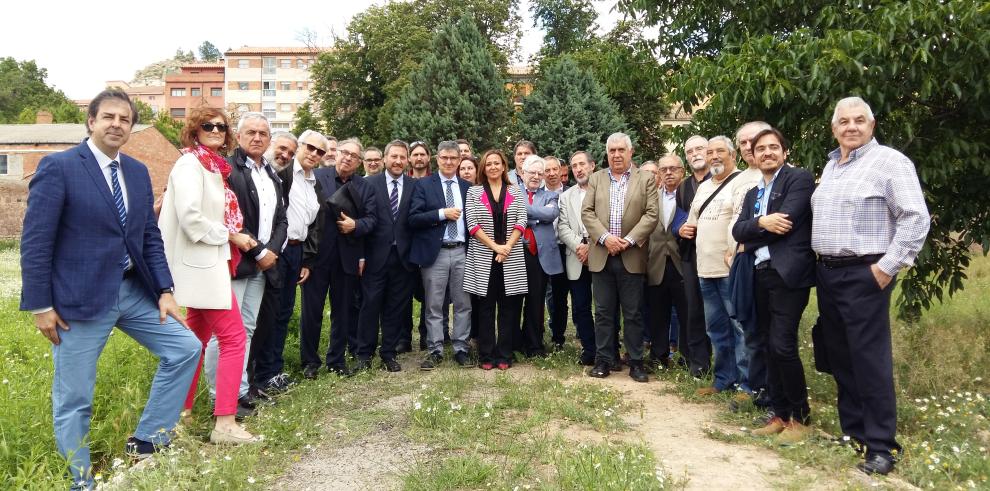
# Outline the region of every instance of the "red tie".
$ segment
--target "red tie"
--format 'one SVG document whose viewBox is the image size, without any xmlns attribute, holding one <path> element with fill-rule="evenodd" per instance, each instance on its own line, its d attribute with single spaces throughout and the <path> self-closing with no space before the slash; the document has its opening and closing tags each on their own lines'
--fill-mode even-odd
<svg viewBox="0 0 990 491">
<path fill-rule="evenodd" d="M 528 244 L 528 250 L 533 256 L 537 255 L 537 246 L 535 236 L 532 229 L 527 226 L 524 233 L 524 237 Z M 527 191 L 529 204 L 532 205 L 535 193 L 531 191 Z"/>
</svg>

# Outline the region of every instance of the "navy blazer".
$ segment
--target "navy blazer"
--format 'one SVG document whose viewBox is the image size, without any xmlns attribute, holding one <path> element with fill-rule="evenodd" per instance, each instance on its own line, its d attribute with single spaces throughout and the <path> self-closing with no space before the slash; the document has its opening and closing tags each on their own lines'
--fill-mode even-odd
<svg viewBox="0 0 990 491">
<path fill-rule="evenodd" d="M 791 230 L 783 235 L 774 234 L 763 229 L 757 224 L 758 217 L 754 217 L 754 208 L 758 187 L 754 187 L 746 194 L 739 217 L 732 230 L 733 236 L 737 242 L 744 244 L 745 250 L 753 254 L 759 247 L 769 246 L 772 265 L 788 287 L 795 288 L 812 287 L 815 281 L 815 255 L 810 246 L 812 217 L 810 199 L 815 187 L 813 175 L 808 171 L 785 164 L 780 170 L 771 189 L 766 214 L 778 213 L 786 213 L 793 224 Z"/>
<path fill-rule="evenodd" d="M 338 217 L 332 217 L 328 201 L 338 189 L 337 173 L 335 167 L 322 167 L 314 170 L 317 181 L 321 187 L 319 195 L 321 206 L 317 220 L 321 230 L 319 241 L 319 249 L 313 262 L 314 268 L 326 271 L 330 264 L 330 259 L 339 253 L 344 272 L 348 274 L 357 275 L 359 262 L 365 255 L 365 239 L 376 226 L 377 216 L 377 208 L 373 193 L 367 182 L 362 176 L 354 174 L 348 179 L 356 196 L 360 196 L 359 202 L 355 203 L 358 207 L 357 217 L 350 217 L 356 221 L 356 229 L 350 234 L 341 234 L 336 223 Z"/>
<path fill-rule="evenodd" d="M 247 154 L 239 147 L 228 159 L 232 169 L 227 182 L 236 196 L 243 216 L 243 230 L 254 238 L 258 238 L 259 210 L 258 192 L 251 175 L 252 170 L 246 165 Z M 267 244 L 258 239 L 258 245 L 243 254 L 236 271 L 236 277 L 243 278 L 259 272 L 255 258 L 264 248 L 281 256 L 283 246 L 287 238 L 287 224 L 286 211 L 287 198 L 283 193 L 281 180 L 270 164 L 265 169 L 276 191 L 276 205 L 271 234 Z M 282 286 L 277 266 L 264 271 L 268 283 L 275 287 Z"/>
<path fill-rule="evenodd" d="M 126 231 L 122 228 L 112 193 L 93 153 L 85 141 L 78 146 L 43 157 L 31 181 L 21 240 L 22 288 L 20 310 L 34 310 L 52 306 L 64 320 L 93 320 L 105 315 L 116 302 L 123 275 L 121 264 L 126 251 L 141 283 L 157 303 L 158 291 L 173 286 L 153 205 L 154 198 L 148 171 L 144 164 L 122 153 L 118 157 L 127 191 L 127 212 Z"/>
<path fill-rule="evenodd" d="M 376 202 L 377 214 L 376 225 L 366 239 L 369 246 L 365 251 L 365 274 L 376 273 L 382 269 L 387 262 L 391 248 L 390 245 L 394 240 L 399 258 L 403 265 L 408 271 L 412 271 L 413 267 L 408 261 L 408 254 L 411 238 L 408 220 L 415 179 L 404 174 L 400 177 L 402 190 L 398 205 L 398 213 L 396 219 L 392 217 L 390 197 L 391 193 L 390 180 L 386 178 L 387 171 L 364 179 L 371 189 Z"/>
<path fill-rule="evenodd" d="M 412 193 L 409 215 L 409 225 L 412 230 L 412 239 L 409 252 L 409 262 L 422 267 L 427 267 L 433 264 L 438 256 L 442 243 L 447 221 L 439 219 L 439 210 L 446 207 L 446 200 L 442 187 L 440 173 L 436 173 L 417 180 Z M 466 196 L 471 183 L 457 176 L 457 181 L 460 187 L 462 205 L 466 206 Z M 462 213 L 460 220 L 463 222 L 465 233 L 465 249 L 467 246 L 467 230 L 466 213 Z"/>
</svg>

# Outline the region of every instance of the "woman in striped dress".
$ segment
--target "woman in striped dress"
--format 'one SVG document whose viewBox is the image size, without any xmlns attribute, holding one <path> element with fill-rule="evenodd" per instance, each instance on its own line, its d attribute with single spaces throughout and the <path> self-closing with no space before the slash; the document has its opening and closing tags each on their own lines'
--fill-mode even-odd
<svg viewBox="0 0 990 491">
<path fill-rule="evenodd" d="M 465 270 L 464 290 L 474 296 L 479 311 L 477 336 L 480 366 L 487 371 L 496 366 L 501 370 L 509 369 L 512 361 L 513 333 L 518 331 L 523 297 L 527 292 L 526 272 L 521 237 L 527 222 L 525 202 L 518 187 L 509 183 L 506 156 L 499 150 L 489 150 L 482 156 L 483 173 L 481 184 L 471 187 L 468 191 L 465 205 L 468 230 L 470 237 Z M 497 315 L 498 334 L 496 339 L 496 309 Z"/>
</svg>

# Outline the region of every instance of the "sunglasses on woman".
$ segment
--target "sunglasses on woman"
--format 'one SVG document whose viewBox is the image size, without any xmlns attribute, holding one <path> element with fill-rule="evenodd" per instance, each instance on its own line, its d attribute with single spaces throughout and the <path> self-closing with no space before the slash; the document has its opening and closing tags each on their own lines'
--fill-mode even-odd
<svg viewBox="0 0 990 491">
<path fill-rule="evenodd" d="M 228 130 L 228 125 L 223 123 L 219 123 L 205 122 L 200 125 L 201 129 L 207 132 L 213 132 L 215 127 L 219 132 L 223 133 Z"/>
</svg>

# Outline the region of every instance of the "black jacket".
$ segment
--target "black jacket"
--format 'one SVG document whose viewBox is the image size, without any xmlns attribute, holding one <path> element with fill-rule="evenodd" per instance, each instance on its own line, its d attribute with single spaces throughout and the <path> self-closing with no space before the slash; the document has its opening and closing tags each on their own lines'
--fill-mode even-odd
<svg viewBox="0 0 990 491">
<path fill-rule="evenodd" d="M 678 187 L 676 195 L 676 206 L 686 213 L 690 212 L 692 202 L 701 183 L 696 181 L 692 173 L 689 173 Z M 678 237 L 679 249 L 681 260 L 687 262 L 694 262 L 696 258 L 696 245 L 694 239 L 686 239 L 682 238 L 677 235 L 677 230 L 673 230 L 674 235 Z M 710 178 L 710 173 L 703 178 L 702 182 Z"/>
<path fill-rule="evenodd" d="M 367 238 L 365 274 L 378 272 L 387 262 L 390 250 L 390 244 L 394 241 L 396 245 L 398 254 L 404 267 L 411 272 L 414 268 L 408 261 L 408 254 L 411 238 L 408 220 L 411 199 L 416 179 L 406 175 L 402 175 L 402 193 L 399 200 L 397 217 L 393 219 L 391 211 L 389 181 L 386 177 L 387 171 L 364 179 L 371 189 L 376 202 L 377 214 L 376 225 Z"/>
<path fill-rule="evenodd" d="M 745 250 L 754 254 L 757 249 L 763 246 L 769 246 L 772 266 L 778 273 L 787 286 L 794 288 L 810 287 L 814 285 L 815 273 L 814 269 L 815 257 L 810 245 L 812 216 L 810 199 L 815 187 L 814 178 L 811 173 L 803 169 L 792 167 L 785 164 L 779 172 L 770 191 L 766 214 L 778 213 L 787 213 L 792 224 L 791 230 L 782 236 L 760 228 L 754 215 L 754 208 L 758 187 L 754 187 L 746 194 L 739 217 L 732 230 L 733 236 L 737 242 L 744 244 Z"/>
<path fill-rule="evenodd" d="M 322 226 L 321 217 L 319 214 L 309 226 L 306 239 L 303 244 L 303 253 L 302 266 L 308 268 L 312 269 L 314 263 L 318 252 Z M 293 163 L 277 173 L 282 182 L 282 191 L 286 208 L 290 207 L 289 196 L 293 180 L 293 174 L 294 160 Z M 318 178 L 315 185 L 315 189 L 318 199 L 322 203 L 319 196 L 322 196 L 322 186 Z"/>
<path fill-rule="evenodd" d="M 258 192 L 251 177 L 251 169 L 245 165 L 247 155 L 239 148 L 227 159 L 232 168 L 228 181 L 230 187 L 236 195 L 243 217 L 244 227 L 241 231 L 257 239 L 259 218 Z M 258 269 L 254 258 L 263 248 L 280 255 L 287 236 L 287 222 L 285 212 L 286 200 L 280 179 L 271 166 L 267 165 L 265 169 L 268 175 L 273 181 L 277 196 L 271 236 L 267 243 L 262 243 L 259 239 L 256 247 L 244 253 L 236 271 L 236 277 L 245 277 L 256 273 Z M 280 287 L 281 283 L 278 273 L 278 268 L 274 267 L 265 271 L 266 279 L 272 287 Z"/>
<path fill-rule="evenodd" d="M 330 258 L 339 253 L 344 271 L 348 274 L 357 275 L 359 260 L 364 257 L 365 241 L 367 235 L 374 229 L 377 219 L 376 202 L 372 192 L 364 178 L 356 174 L 352 175 L 350 181 L 353 195 L 361 198 L 356 204 L 358 208 L 357 216 L 350 217 L 356 221 L 356 229 L 349 235 L 340 234 L 336 222 L 338 217 L 332 217 L 327 200 L 337 191 L 339 185 L 335 167 L 324 167 L 315 170 L 317 181 L 320 186 L 319 196 L 322 205 L 317 220 L 321 229 L 318 251 L 312 263 L 316 272 L 329 272 Z"/>
</svg>

